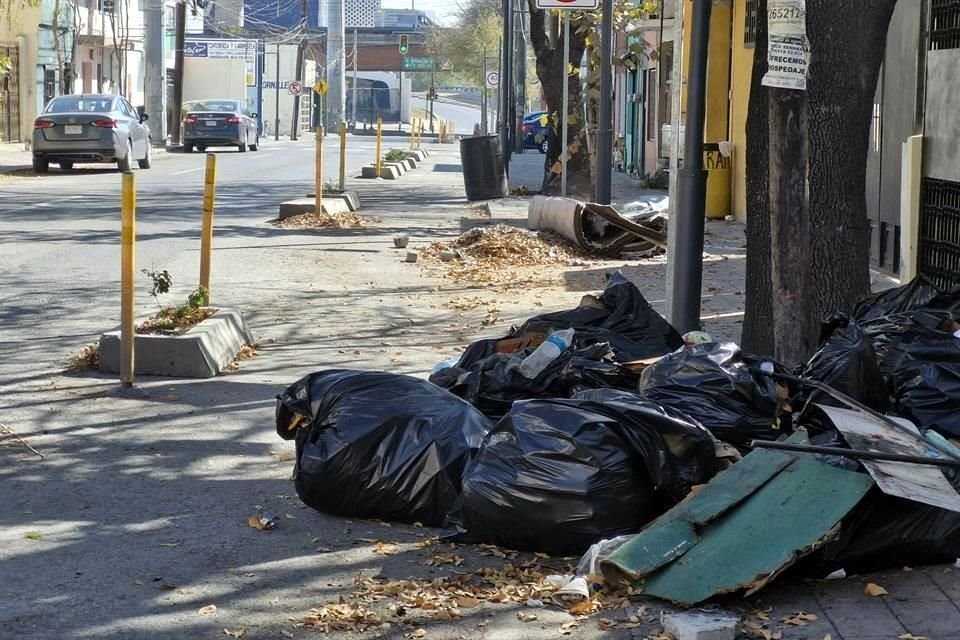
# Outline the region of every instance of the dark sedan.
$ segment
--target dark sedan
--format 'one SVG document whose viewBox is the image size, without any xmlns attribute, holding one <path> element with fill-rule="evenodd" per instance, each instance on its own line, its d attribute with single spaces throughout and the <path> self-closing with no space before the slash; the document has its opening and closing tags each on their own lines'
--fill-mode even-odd
<svg viewBox="0 0 960 640">
<path fill-rule="evenodd" d="M 135 160 L 142 169 L 150 168 L 152 161 L 152 142 L 150 128 L 146 125 L 147 115 L 140 113 L 123 97 L 108 95 L 67 95 L 51 99 L 35 122 L 32 143 L 34 172 L 47 173 L 50 162 L 58 162 L 62 169 L 69 170 L 77 163 L 95 162 L 100 163 L 116 163 L 122 172 L 130 170 Z"/>
<path fill-rule="evenodd" d="M 547 153 L 549 141 L 549 134 L 550 130 L 548 126 L 549 118 L 546 111 L 539 111 L 528 114 L 524 117 L 522 130 L 523 140 L 523 145 L 525 149 L 537 149 L 542 153 Z"/>
<path fill-rule="evenodd" d="M 248 148 L 253 151 L 259 150 L 258 126 L 255 114 L 250 113 L 244 101 L 212 99 L 186 102 L 183 106 L 183 147 L 185 152 L 192 152 L 195 148 L 202 152 L 208 147 L 236 146 L 240 152 L 246 152 Z"/>
</svg>

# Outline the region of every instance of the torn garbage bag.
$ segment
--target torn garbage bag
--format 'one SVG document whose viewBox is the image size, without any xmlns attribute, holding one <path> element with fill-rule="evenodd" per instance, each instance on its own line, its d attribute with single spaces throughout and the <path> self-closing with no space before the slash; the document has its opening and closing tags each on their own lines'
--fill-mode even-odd
<svg viewBox="0 0 960 640">
<path fill-rule="evenodd" d="M 439 526 L 460 492 L 462 474 L 467 463 L 493 425 L 471 405 L 427 381 L 403 375 L 345 370 L 329 370 L 305 376 L 279 396 L 276 413 L 276 429 L 281 438 L 296 439 L 295 487 L 305 504 L 324 512 L 353 517 L 372 518 Z"/>
<path fill-rule="evenodd" d="M 715 343 L 687 346 L 656 361 L 643 371 L 639 385 L 640 394 L 656 403 L 682 411 L 707 428 L 719 439 L 735 446 L 742 452 L 749 451 L 749 442 L 754 439 L 776 440 L 781 434 L 779 414 L 781 410 L 779 390 L 775 382 L 768 376 L 751 372 L 751 368 L 760 365 L 759 359 L 743 354 L 735 343 Z"/>
<path fill-rule="evenodd" d="M 490 418 L 498 419 L 505 415 L 516 400 L 543 398 L 567 398 L 582 390 L 599 387 L 634 389 L 638 379 L 637 375 L 616 363 L 613 353 L 607 344 L 595 344 L 587 347 L 564 350 L 532 379 L 525 377 L 520 370 L 521 362 L 535 350 L 530 348 L 508 353 L 494 353 L 476 362 L 467 370 L 456 367 L 443 369 L 430 376 L 430 381 L 465 399 Z"/>
<path fill-rule="evenodd" d="M 581 392 L 571 399 L 518 401 L 488 436 L 464 476 L 463 491 L 448 521 L 460 531 L 456 538 L 468 542 L 488 542 L 511 548 L 559 554 L 580 553 L 598 540 L 637 531 L 643 524 L 686 496 L 692 486 L 707 481 L 716 471 L 713 437 L 701 426 L 679 411 L 658 406 L 630 392 L 606 389 Z"/>
</svg>

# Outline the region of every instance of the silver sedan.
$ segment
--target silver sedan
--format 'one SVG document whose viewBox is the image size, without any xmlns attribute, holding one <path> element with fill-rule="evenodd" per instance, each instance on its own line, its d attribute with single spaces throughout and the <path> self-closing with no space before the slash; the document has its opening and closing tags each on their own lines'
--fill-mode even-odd
<svg viewBox="0 0 960 640">
<path fill-rule="evenodd" d="M 121 171 L 131 170 L 134 160 L 143 169 L 150 168 L 152 161 L 152 141 L 150 129 L 146 123 L 147 115 L 138 113 L 124 97 L 110 95 L 67 95 L 54 98 L 46 106 L 35 122 L 33 137 L 33 168 L 36 173 L 47 173 L 50 162 L 58 162 L 62 170 L 69 170 L 77 163 L 116 163 Z"/>
</svg>

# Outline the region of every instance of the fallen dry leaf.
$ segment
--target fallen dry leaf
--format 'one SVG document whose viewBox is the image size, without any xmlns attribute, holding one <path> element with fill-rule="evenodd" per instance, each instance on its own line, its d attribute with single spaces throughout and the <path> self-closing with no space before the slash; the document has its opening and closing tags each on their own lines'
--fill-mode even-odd
<svg viewBox="0 0 960 640">
<path fill-rule="evenodd" d="M 280 633 L 285 637 L 289 638 L 293 638 L 294 634 L 291 632 L 285 630 L 281 630 Z"/>
<path fill-rule="evenodd" d="M 538 618 L 537 614 L 520 611 L 516 612 L 516 618 L 522 622 L 529 622 L 536 621 Z"/>
<path fill-rule="evenodd" d="M 235 638 L 243 638 L 246 634 L 246 629 L 242 628 L 234 631 L 224 628 L 223 630 L 225 635 Z"/>
<path fill-rule="evenodd" d="M 580 619 L 576 619 L 568 621 L 562 624 L 558 631 L 562 635 L 568 635 L 572 634 L 573 630 L 581 624 L 582 620 Z"/>
<path fill-rule="evenodd" d="M 34 540 L 39 540 L 43 538 L 42 534 L 38 532 L 28 532 L 23 536 L 27 539 Z"/>
<path fill-rule="evenodd" d="M 276 524 L 274 521 L 264 516 L 257 515 L 253 515 L 248 518 L 248 525 L 252 528 L 259 530 L 271 530 L 275 528 Z"/>
<path fill-rule="evenodd" d="M 479 606 L 480 602 L 477 598 L 472 597 L 468 596 L 457 596 L 455 601 L 460 608 L 473 608 Z"/>
<path fill-rule="evenodd" d="M 822 640 L 832 640 L 832 635 L 830 634 L 826 634 Z"/>
<path fill-rule="evenodd" d="M 572 615 L 583 615 L 591 613 L 594 609 L 596 602 L 590 599 L 586 599 L 568 608 L 568 612 Z"/>
<path fill-rule="evenodd" d="M 216 605 L 210 604 L 199 609 L 197 613 L 200 615 L 209 615 L 215 613 L 217 609 Z"/>
<path fill-rule="evenodd" d="M 377 541 L 374 548 L 374 553 L 377 553 L 385 555 L 395 555 L 398 551 L 398 547 L 394 544 L 384 543 L 381 541 Z"/>
<path fill-rule="evenodd" d="M 906 633 L 898 636 L 898 640 L 929 640 L 929 638 L 922 636 L 915 636 L 910 633 Z"/>
<path fill-rule="evenodd" d="M 409 633 L 404 635 L 405 638 L 413 639 L 424 638 L 427 634 L 426 629 L 420 628 Z"/>
<path fill-rule="evenodd" d="M 889 595 L 888 591 L 881 586 L 874 583 L 868 583 L 865 585 L 864 592 L 865 594 L 872 597 L 876 597 L 884 595 Z"/>
<path fill-rule="evenodd" d="M 800 611 L 785 617 L 781 620 L 784 624 L 795 626 L 806 626 L 809 622 L 817 620 L 817 615 Z"/>
</svg>

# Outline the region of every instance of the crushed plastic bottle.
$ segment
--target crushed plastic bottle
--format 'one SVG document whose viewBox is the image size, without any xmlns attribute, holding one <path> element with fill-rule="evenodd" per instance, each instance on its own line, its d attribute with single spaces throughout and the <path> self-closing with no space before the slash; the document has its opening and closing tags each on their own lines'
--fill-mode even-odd
<svg viewBox="0 0 960 640">
<path fill-rule="evenodd" d="M 575 330 L 571 328 L 554 332 L 531 354 L 522 361 L 519 367 L 519 373 L 528 379 L 534 379 L 555 359 L 571 345 Z"/>
</svg>

